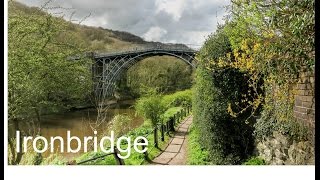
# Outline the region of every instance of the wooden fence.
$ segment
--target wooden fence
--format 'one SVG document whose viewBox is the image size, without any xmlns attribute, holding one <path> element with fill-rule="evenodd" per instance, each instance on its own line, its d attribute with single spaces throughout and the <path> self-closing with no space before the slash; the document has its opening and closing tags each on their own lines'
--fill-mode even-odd
<svg viewBox="0 0 320 180">
<path fill-rule="evenodd" d="M 165 138 L 165 135 L 169 135 L 169 133 L 175 131 L 175 127 L 186 117 L 190 114 L 191 108 L 192 107 L 188 106 L 179 111 L 171 117 L 166 121 L 160 123 L 155 127 L 150 132 L 143 136 L 147 139 L 153 132 L 153 139 L 154 139 L 153 143 L 153 147 L 144 152 L 144 160 L 148 160 L 148 150 L 149 152 L 154 148 L 159 148 L 159 139 L 164 142 Z M 125 163 L 123 159 L 119 158 L 120 157 L 116 154 L 121 154 L 115 145 L 113 152 L 104 154 L 99 156 L 78 162 L 75 161 L 75 160 L 67 162 L 66 164 L 69 165 L 78 165 L 85 164 L 92 161 L 99 159 L 102 159 L 106 157 L 111 155 L 115 158 L 117 166 L 118 165 L 125 165 Z M 158 136 L 158 130 L 160 130 L 160 139 Z M 145 143 L 143 139 L 141 139 L 140 143 Z M 146 146 L 142 146 L 143 150 Z M 130 147 L 132 148 L 134 144 Z M 144 162 L 142 160 L 142 162 L 140 164 Z"/>
</svg>

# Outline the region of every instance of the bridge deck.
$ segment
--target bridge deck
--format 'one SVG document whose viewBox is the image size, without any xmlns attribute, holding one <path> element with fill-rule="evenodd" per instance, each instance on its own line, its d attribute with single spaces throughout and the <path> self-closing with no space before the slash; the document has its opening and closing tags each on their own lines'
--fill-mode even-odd
<svg viewBox="0 0 320 180">
<path fill-rule="evenodd" d="M 188 53 L 193 54 L 197 52 L 197 51 L 192 49 L 174 48 L 145 48 L 143 49 L 139 49 L 127 51 L 123 51 L 110 53 L 96 53 L 94 54 L 94 58 L 98 58 L 107 57 L 109 58 L 127 55 L 132 55 L 146 53 L 152 53 L 150 52 L 159 53 L 163 52 L 172 53 Z"/>
</svg>

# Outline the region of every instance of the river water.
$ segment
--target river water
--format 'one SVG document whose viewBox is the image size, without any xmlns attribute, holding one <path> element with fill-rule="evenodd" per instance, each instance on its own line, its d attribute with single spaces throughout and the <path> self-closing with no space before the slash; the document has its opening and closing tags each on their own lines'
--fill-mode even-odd
<svg viewBox="0 0 320 180">
<path fill-rule="evenodd" d="M 97 114 L 95 109 L 86 109 L 77 111 L 64 113 L 63 114 L 47 115 L 42 117 L 41 130 L 41 135 L 49 140 L 50 137 L 61 136 L 64 140 L 64 148 L 66 151 L 67 145 L 67 131 L 70 131 L 71 136 L 75 136 L 79 137 L 82 142 L 85 135 L 86 136 L 94 136 L 93 129 L 94 124 Z M 135 115 L 135 111 L 130 104 L 117 104 L 116 106 L 109 109 L 107 114 L 106 121 L 104 122 L 96 129 L 98 137 L 103 135 L 108 136 L 110 135 L 105 133 L 111 130 L 109 121 L 117 114 L 127 115 L 132 118 L 130 125 L 131 128 L 139 127 L 143 123 L 143 119 Z M 69 153 L 65 152 L 61 153 L 59 141 L 55 141 L 54 147 L 57 153 L 65 158 L 69 160 L 78 156 L 83 153 L 83 148 L 77 153 Z M 75 150 L 77 146 L 77 143 L 74 139 L 71 143 L 71 147 Z M 44 157 L 48 157 L 51 153 L 48 151 L 42 154 Z"/>
</svg>

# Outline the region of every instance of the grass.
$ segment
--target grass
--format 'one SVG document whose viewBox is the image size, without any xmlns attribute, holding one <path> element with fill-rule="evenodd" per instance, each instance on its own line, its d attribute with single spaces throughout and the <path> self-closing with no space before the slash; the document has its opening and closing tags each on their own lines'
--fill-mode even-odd
<svg viewBox="0 0 320 180">
<path fill-rule="evenodd" d="M 132 141 L 131 144 L 133 144 L 133 140 L 138 136 L 143 136 L 147 134 L 150 133 L 150 135 L 147 136 L 148 142 L 148 157 L 151 159 L 155 157 L 160 152 L 157 148 L 153 148 L 154 140 L 153 133 L 151 133 L 150 132 L 152 131 L 152 126 L 147 123 L 146 123 L 141 126 L 129 132 L 126 136 L 130 136 Z M 124 160 L 125 164 L 128 165 L 138 165 L 143 164 L 145 163 L 144 154 L 143 154 L 136 152 L 132 147 L 131 150 L 129 158 L 125 159 Z M 86 165 L 116 165 L 116 161 L 113 155 L 110 155 L 103 158 L 102 158 L 86 163 Z M 103 154 L 102 152 L 96 152 L 96 153 L 92 151 L 93 152 L 84 153 L 84 154 L 75 160 L 78 162 L 89 159 L 99 156 Z M 124 149 L 129 148 L 127 144 L 122 144 L 120 149 Z M 160 141 L 159 142 L 160 147 L 164 143 Z M 126 155 L 126 153 L 121 153 L 122 156 Z M 160 134 L 158 133 L 158 134 L 160 138 Z"/>
<path fill-rule="evenodd" d="M 200 136 L 197 129 L 192 125 L 191 124 L 190 133 L 187 140 L 187 153 L 187 164 L 190 165 L 206 165 L 211 164 L 209 159 L 209 155 L 208 151 L 207 151 L 201 147 L 200 143 L 199 145 Z"/>
<path fill-rule="evenodd" d="M 266 165 L 265 161 L 263 161 L 265 160 L 259 157 L 252 157 L 250 158 L 245 162 L 244 161 L 243 165 Z"/>
<path fill-rule="evenodd" d="M 175 114 L 183 109 L 182 107 L 174 107 L 170 108 L 165 112 L 163 116 L 164 120 L 168 120 L 169 118 L 174 116 L 174 114 Z"/>
<path fill-rule="evenodd" d="M 164 140 L 165 141 L 161 141 L 161 131 L 159 130 L 157 131 L 158 135 L 158 144 L 159 148 L 155 148 L 154 145 L 155 141 L 154 140 L 153 128 L 150 121 L 145 121 L 141 126 L 132 130 L 128 132 L 125 136 L 131 137 L 131 145 L 133 145 L 133 140 L 138 136 L 144 136 L 149 135 L 146 137 L 148 140 L 148 144 L 147 149 L 148 155 L 148 159 L 151 160 L 158 156 L 167 146 L 171 137 L 173 136 L 173 132 L 168 133 L 170 134 L 165 133 Z M 133 147 L 131 149 L 130 156 L 126 159 L 124 159 L 125 165 L 145 165 L 151 163 L 145 159 L 144 154 L 139 153 L 135 151 Z M 113 155 L 108 155 L 108 156 L 91 161 L 82 165 L 116 165 L 116 161 Z M 99 151 L 97 152 L 92 151 L 84 153 L 80 156 L 74 159 L 78 163 L 82 161 L 97 157 L 106 153 Z M 43 164 L 49 164 L 62 165 L 66 163 L 61 156 L 56 156 L 54 155 L 47 158 L 45 158 Z M 172 107 L 165 112 L 163 116 L 168 119 L 178 112 L 181 111 L 182 107 Z M 125 149 L 129 146 L 125 143 L 121 143 L 121 149 Z M 126 153 L 121 153 L 122 156 L 126 155 Z"/>
<path fill-rule="evenodd" d="M 149 143 L 148 144 L 147 149 L 148 147 L 148 158 L 151 160 L 158 156 L 162 151 L 167 146 L 171 136 L 174 134 L 170 131 L 169 136 L 166 132 L 165 135 L 164 141 L 161 141 L 161 134 L 160 130 L 156 131 L 158 132 L 158 143 L 159 149 L 154 147 L 154 136 L 152 132 L 151 132 L 153 128 L 152 127 L 150 122 L 149 121 L 145 121 L 145 123 L 141 126 L 130 131 L 126 136 L 130 136 L 132 141 L 131 144 L 133 144 L 133 140 L 138 136 L 144 136 L 148 134 L 147 138 Z M 142 164 L 145 165 L 150 163 L 145 159 L 144 154 L 143 154 L 136 152 L 132 147 L 131 152 L 131 154 L 128 159 L 124 159 L 125 164 L 128 165 L 140 165 Z M 99 159 L 86 163 L 86 165 L 116 165 L 116 163 L 115 159 L 113 155 L 109 155 L 104 158 Z M 76 162 L 84 161 L 85 160 L 99 156 L 103 154 L 102 152 L 87 152 L 89 153 L 85 153 L 76 159 Z M 174 114 L 182 109 L 182 107 L 176 107 L 168 109 L 164 114 L 164 117 L 168 118 L 173 116 Z M 129 145 L 123 144 L 121 146 L 122 149 L 126 149 Z M 122 155 L 126 155 L 123 152 Z"/>
</svg>

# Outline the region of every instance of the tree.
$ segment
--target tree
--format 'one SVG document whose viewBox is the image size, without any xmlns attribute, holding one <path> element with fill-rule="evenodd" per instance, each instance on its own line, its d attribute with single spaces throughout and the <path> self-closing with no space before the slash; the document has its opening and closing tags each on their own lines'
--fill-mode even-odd
<svg viewBox="0 0 320 180">
<path fill-rule="evenodd" d="M 54 17 L 50 14 L 43 11 L 49 7 L 47 3 L 41 8 L 34 8 L 32 12 L 27 13 L 21 10 L 22 5 L 13 1 L 9 1 L 8 43 L 8 110 L 9 132 L 8 140 L 10 153 L 9 164 L 19 164 L 22 157 L 22 153 L 15 154 L 14 137 L 12 132 L 20 130 L 22 135 L 41 134 L 41 114 L 44 112 L 53 112 L 63 108 L 68 108 L 72 105 L 82 100 L 88 95 L 91 85 L 90 68 L 90 61 L 83 58 L 77 61 L 67 60 L 71 57 L 83 53 L 84 49 L 81 42 L 77 40 L 75 35 L 67 31 L 68 27 L 70 23 L 65 21 L 62 17 Z M 22 147 L 22 139 L 20 146 Z"/>
<path fill-rule="evenodd" d="M 227 55 L 225 54 L 232 52 L 231 46 L 228 37 L 224 31 L 224 27 L 220 26 L 216 32 L 209 36 L 204 45 L 197 56 L 198 64 L 196 72 L 196 82 L 193 91 L 193 112 L 195 128 L 199 131 L 201 138 L 200 144 L 208 151 L 210 161 L 214 164 L 238 164 L 243 160 L 252 152 L 253 142 L 252 131 L 253 133 L 253 128 L 248 120 L 251 114 L 251 109 L 249 108 L 243 113 L 235 118 L 228 113 L 228 104 L 231 103 L 240 101 L 242 94 L 250 90 L 247 83 L 247 78 L 245 74 L 234 68 L 226 67 L 220 67 L 221 59 Z M 242 106 L 241 102 L 238 106 Z"/>
<path fill-rule="evenodd" d="M 161 95 L 156 94 L 154 90 L 153 92 L 151 92 L 144 97 L 139 98 L 135 104 L 135 109 L 137 113 L 138 114 L 144 117 L 145 119 L 150 120 L 151 120 L 153 126 L 156 127 L 156 126 L 162 118 L 161 117 L 161 116 L 165 111 L 166 110 L 164 105 L 162 102 L 162 100 Z"/>
<path fill-rule="evenodd" d="M 192 84 L 192 71 L 193 71 L 192 67 L 181 60 L 174 57 L 166 56 L 158 56 L 147 58 L 137 63 L 133 66 L 126 72 L 127 80 L 127 85 L 133 95 L 138 96 L 142 95 L 143 86 L 142 85 L 153 88 L 158 87 L 161 92 L 165 93 L 172 92 L 185 89 L 190 88 Z"/>
</svg>

